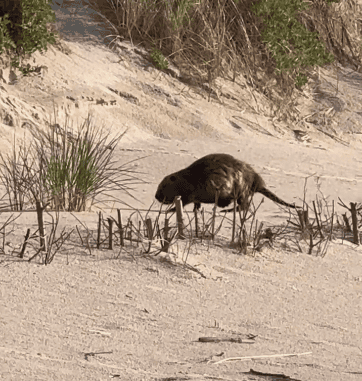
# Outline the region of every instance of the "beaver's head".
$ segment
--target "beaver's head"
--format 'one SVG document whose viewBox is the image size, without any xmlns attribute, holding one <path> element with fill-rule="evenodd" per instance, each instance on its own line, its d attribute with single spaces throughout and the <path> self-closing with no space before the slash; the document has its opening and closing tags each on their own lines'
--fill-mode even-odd
<svg viewBox="0 0 362 381">
<path fill-rule="evenodd" d="M 166 204 L 171 204 L 174 200 L 175 196 L 182 195 L 182 190 L 180 186 L 180 182 L 175 174 L 171 174 L 171 175 L 166 176 L 159 185 L 156 193 L 155 198 L 160 202 Z"/>
</svg>

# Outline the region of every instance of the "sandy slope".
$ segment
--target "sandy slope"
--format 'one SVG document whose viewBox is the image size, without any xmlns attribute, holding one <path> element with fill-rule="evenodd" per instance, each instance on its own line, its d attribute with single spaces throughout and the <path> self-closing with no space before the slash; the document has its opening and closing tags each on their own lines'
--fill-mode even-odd
<svg viewBox="0 0 362 381">
<path fill-rule="evenodd" d="M 263 379 L 245 374 L 251 369 L 262 372 L 283 373 L 297 380 L 362 380 L 361 318 L 362 312 L 361 290 L 362 278 L 361 252 L 334 242 L 324 258 L 266 249 L 254 257 L 242 256 L 225 247 L 193 246 L 188 258 L 206 277 L 172 264 L 151 258 L 132 259 L 129 255 L 99 251 L 90 256 L 84 248 L 69 248 L 48 267 L 17 260 L 11 253 L 11 248 L 21 243 L 27 227 L 34 226 L 34 216 L 25 213 L 16 223 L 14 233 L 6 238 L 6 255 L 0 255 L 0 377 L 5 380 L 98 380 L 118 376 L 123 380 L 190 379 L 252 380 Z M 9 70 L 3 70 L 0 89 L 1 135 L 1 151 L 8 150 L 14 134 L 18 137 L 28 136 L 30 126 L 43 129 L 44 121 L 52 114 L 53 104 L 57 105 L 57 118 L 61 122 L 66 109 L 76 124 L 91 110 L 97 121 L 116 132 L 128 130 L 117 152 L 120 162 L 148 156 L 134 164 L 149 183 L 136 189 L 137 203 L 124 196 L 125 201 L 137 207 L 147 207 L 152 203 L 157 185 L 164 176 L 191 163 L 197 158 L 212 152 L 227 152 L 250 163 L 263 175 L 269 188 L 287 201 L 298 203 L 303 196 L 304 179 L 308 176 L 307 201 L 314 199 L 318 187 L 329 199 L 361 202 L 362 163 L 360 124 L 362 76 L 344 68 L 339 72 L 338 95 L 327 89 L 336 83 L 333 72 L 321 70 L 323 98 L 301 97 L 300 109 L 307 115 L 323 105 L 343 105 L 334 116 L 334 126 L 343 142 L 337 142 L 318 131 L 315 125 L 308 125 L 309 142 L 304 143 L 296 139 L 290 128 L 256 112 L 265 103 L 257 93 L 258 104 L 244 87 L 225 81 L 219 83 L 219 94 L 209 101 L 207 92 L 198 91 L 155 69 L 145 58 L 146 52 L 125 42 L 112 51 L 97 43 L 90 31 L 94 25 L 88 15 L 70 11 L 77 2 L 66 2 L 68 13 L 57 7 L 57 18 L 64 36 L 63 51 L 53 47 L 45 54 L 35 53 L 33 64 L 46 67 L 42 76 L 19 77 L 17 83 L 9 84 Z M 216 336 L 258 334 L 255 344 L 217 343 L 198 343 L 199 336 Z M 206 360 L 218 361 L 222 358 L 305 352 L 313 354 L 298 357 L 265 359 L 213 365 Z M 266 199 L 257 218 L 272 223 L 286 218 L 275 204 Z M 95 212 L 82 214 L 79 218 L 91 228 L 96 224 Z M 69 33 L 69 25 L 76 21 L 87 27 L 86 32 Z M 171 249 L 181 260 L 185 254 L 181 243 Z M 76 222 L 65 216 L 67 226 L 75 226 Z M 105 213 L 114 214 L 109 208 Z"/>
</svg>

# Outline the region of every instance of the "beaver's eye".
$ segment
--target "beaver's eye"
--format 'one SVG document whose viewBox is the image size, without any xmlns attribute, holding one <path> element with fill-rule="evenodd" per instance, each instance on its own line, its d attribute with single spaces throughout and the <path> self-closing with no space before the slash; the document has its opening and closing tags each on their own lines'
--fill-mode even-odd
<svg viewBox="0 0 362 381">
<path fill-rule="evenodd" d="M 176 176 L 172 175 L 171 177 L 170 175 L 170 181 L 172 181 L 172 182 L 176 181 Z"/>
</svg>

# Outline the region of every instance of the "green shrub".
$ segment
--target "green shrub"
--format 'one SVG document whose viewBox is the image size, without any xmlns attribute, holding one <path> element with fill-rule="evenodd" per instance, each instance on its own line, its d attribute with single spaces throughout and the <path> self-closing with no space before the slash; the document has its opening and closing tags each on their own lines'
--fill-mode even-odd
<svg viewBox="0 0 362 381">
<path fill-rule="evenodd" d="M 168 69 L 168 62 L 167 60 L 162 53 L 162 52 L 155 48 L 154 48 L 150 55 L 152 60 L 157 68 L 160 70 L 164 70 Z"/>
<path fill-rule="evenodd" d="M 11 50 L 16 48 L 15 42 L 12 40 L 8 29 L 10 23 L 12 22 L 9 20 L 9 16 L 10 15 L 6 14 L 2 17 L 0 17 L 0 54 L 3 54 L 4 50 L 7 51 Z"/>
<path fill-rule="evenodd" d="M 37 50 L 42 51 L 47 49 L 47 43 L 55 44 L 55 38 L 54 33 L 47 31 L 47 22 L 55 22 L 55 15 L 50 6 L 51 0 L 20 0 L 20 8 L 16 7 L 12 12 L 19 12 L 21 15 L 7 14 L 0 19 L 0 54 L 5 49 L 15 51 L 16 55 L 11 64 L 21 70 L 25 69 L 21 65 L 22 58 L 27 54 L 31 54 Z M 21 19 L 21 22 L 14 25 L 12 21 L 17 18 Z M 20 33 L 14 33 L 14 29 L 16 31 L 20 30 Z M 14 7 L 16 3 L 14 1 Z"/>
<path fill-rule="evenodd" d="M 307 9 L 307 4 L 300 0 L 261 0 L 258 4 L 254 5 L 253 9 L 256 14 L 263 18 L 264 27 L 262 31 L 262 39 L 275 60 L 277 73 L 287 72 L 296 74 L 296 85 L 299 87 L 307 82 L 307 78 L 304 73 L 306 68 L 315 65 L 322 65 L 333 61 L 333 56 L 327 52 L 323 44 L 319 41 L 317 32 L 309 32 L 296 18 L 298 12 Z"/>
</svg>

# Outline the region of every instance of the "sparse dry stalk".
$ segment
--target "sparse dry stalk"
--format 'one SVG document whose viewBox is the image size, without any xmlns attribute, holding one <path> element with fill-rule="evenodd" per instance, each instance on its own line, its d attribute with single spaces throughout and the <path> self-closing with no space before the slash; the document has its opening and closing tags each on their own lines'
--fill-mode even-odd
<svg viewBox="0 0 362 381">
<path fill-rule="evenodd" d="M 356 203 L 351 202 L 350 205 L 350 210 L 352 217 L 353 238 L 353 243 L 357 245 L 359 244 L 359 236 L 358 231 L 357 216 Z"/>
<path fill-rule="evenodd" d="M 24 252 L 25 252 L 29 237 L 30 233 L 30 229 L 28 227 L 26 234 L 24 238 L 24 242 L 22 246 L 22 248 L 19 254 L 19 257 L 22 258 L 24 257 Z"/>
<path fill-rule="evenodd" d="M 182 201 L 180 196 L 176 196 L 175 200 L 176 214 L 177 221 L 178 237 L 180 239 L 185 239 L 184 229 L 183 216 L 183 208 Z"/>
<path fill-rule="evenodd" d="M 108 248 L 109 250 L 113 250 L 113 220 L 112 218 L 108 218 L 108 229 L 109 243 Z"/>
<path fill-rule="evenodd" d="M 45 252 L 46 251 L 45 234 L 43 216 L 43 208 L 41 205 L 40 201 L 36 201 L 36 207 L 38 223 L 39 234 L 40 244 L 40 250 Z"/>
<path fill-rule="evenodd" d="M 162 247 L 162 251 L 167 253 L 170 245 L 169 236 L 169 219 L 165 218 L 164 229 L 164 231 L 163 242 L 161 243 Z"/>
<path fill-rule="evenodd" d="M 98 220 L 97 237 L 97 249 L 101 248 L 100 247 L 101 228 L 102 222 L 102 215 L 100 211 L 98 214 Z"/>
</svg>

